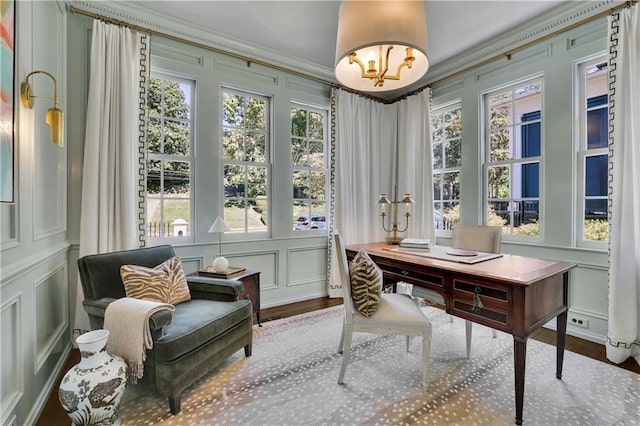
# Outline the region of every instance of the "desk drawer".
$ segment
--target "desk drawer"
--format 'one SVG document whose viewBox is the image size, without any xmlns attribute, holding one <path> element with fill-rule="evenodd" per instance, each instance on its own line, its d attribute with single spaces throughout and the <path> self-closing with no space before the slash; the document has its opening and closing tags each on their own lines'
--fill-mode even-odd
<svg viewBox="0 0 640 426">
<path fill-rule="evenodd" d="M 428 288 L 433 288 L 443 290 L 444 288 L 445 278 L 443 273 L 437 270 L 433 270 L 428 268 L 407 268 L 400 265 L 384 265 L 383 271 L 385 278 L 395 281 L 401 281 Z"/>
<path fill-rule="evenodd" d="M 507 331 L 511 330 L 512 318 L 512 288 L 465 277 L 458 277 L 454 276 L 452 279 L 452 314 L 502 330 Z"/>
</svg>

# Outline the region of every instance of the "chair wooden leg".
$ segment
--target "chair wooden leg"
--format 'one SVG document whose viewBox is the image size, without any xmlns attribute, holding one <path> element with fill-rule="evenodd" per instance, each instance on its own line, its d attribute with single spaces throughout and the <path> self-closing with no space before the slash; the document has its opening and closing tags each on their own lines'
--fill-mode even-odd
<svg viewBox="0 0 640 426">
<path fill-rule="evenodd" d="M 472 334 L 472 322 L 468 320 L 465 321 L 466 331 L 466 355 L 467 359 L 470 359 L 471 344 Z"/>
<path fill-rule="evenodd" d="M 176 396 L 171 396 L 168 398 L 170 409 L 171 414 L 174 415 L 178 414 L 181 410 L 181 394 L 180 394 Z"/>
<path fill-rule="evenodd" d="M 252 354 L 252 343 L 250 343 L 246 345 L 245 344 L 244 349 L 245 355 L 246 357 L 250 357 Z"/>
<path fill-rule="evenodd" d="M 343 330 L 344 340 L 343 347 L 343 351 L 342 355 L 343 357 L 341 366 L 338 380 L 338 384 L 343 384 L 343 380 L 348 362 L 349 358 L 352 338 L 352 330 L 346 330 L 346 326 Z"/>
</svg>

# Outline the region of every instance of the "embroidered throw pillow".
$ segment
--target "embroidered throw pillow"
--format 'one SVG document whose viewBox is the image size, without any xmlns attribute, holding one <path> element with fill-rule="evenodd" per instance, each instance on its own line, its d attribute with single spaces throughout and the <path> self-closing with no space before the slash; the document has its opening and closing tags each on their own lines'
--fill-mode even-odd
<svg viewBox="0 0 640 426">
<path fill-rule="evenodd" d="M 351 296 L 358 312 L 364 316 L 369 317 L 375 313 L 380 303 L 380 297 L 383 281 L 383 273 L 364 251 L 359 251 L 351 262 L 350 266 Z"/>
<path fill-rule="evenodd" d="M 149 268 L 135 265 L 123 265 L 120 269 L 121 277 L 123 281 L 127 297 L 142 299 L 165 303 L 169 303 L 174 305 L 186 301 L 191 300 L 190 292 L 186 281 L 186 277 L 179 257 L 175 256 L 153 268 Z"/>
</svg>

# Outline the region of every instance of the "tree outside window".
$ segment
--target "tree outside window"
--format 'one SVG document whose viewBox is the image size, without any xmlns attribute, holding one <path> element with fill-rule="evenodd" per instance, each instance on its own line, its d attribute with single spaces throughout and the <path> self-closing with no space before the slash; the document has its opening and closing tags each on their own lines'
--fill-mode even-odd
<svg viewBox="0 0 640 426">
<path fill-rule="evenodd" d="M 435 109 L 431 114 L 432 127 L 433 188 L 434 200 L 434 224 L 436 230 L 450 230 L 454 224 L 459 222 L 460 190 L 460 174 L 462 163 L 461 149 L 462 143 L 462 112 L 460 104 L 455 104 Z"/>
<path fill-rule="evenodd" d="M 503 226 L 503 235 L 514 235 L 538 236 L 540 232 L 540 193 L 540 175 L 542 123 L 542 79 L 537 79 L 517 84 L 484 95 L 486 109 L 485 121 L 487 132 L 485 141 L 486 161 L 485 189 L 487 196 L 486 224 Z"/>
<path fill-rule="evenodd" d="M 192 134 L 191 129 L 193 82 L 162 74 L 153 73 L 149 80 L 148 95 L 148 108 L 146 181 L 147 191 L 146 197 L 147 231 L 147 238 L 183 238 L 191 236 L 191 208 Z"/>
<path fill-rule="evenodd" d="M 297 231 L 305 231 L 313 229 L 327 229 L 326 214 L 327 171 L 326 152 L 326 123 L 327 111 L 295 103 L 291 108 L 291 149 L 293 200 L 293 229 Z"/>
<path fill-rule="evenodd" d="M 234 232 L 262 232 L 268 230 L 268 222 L 269 202 L 268 198 L 269 176 L 269 99 L 258 95 L 224 89 L 222 103 L 222 130 L 224 173 L 223 179 L 224 189 L 224 220 Z"/>
</svg>

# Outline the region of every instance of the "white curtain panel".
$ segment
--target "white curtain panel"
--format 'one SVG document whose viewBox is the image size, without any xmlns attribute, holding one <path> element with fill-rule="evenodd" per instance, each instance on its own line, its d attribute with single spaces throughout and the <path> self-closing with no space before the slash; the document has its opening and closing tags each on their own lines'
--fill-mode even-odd
<svg viewBox="0 0 640 426">
<path fill-rule="evenodd" d="M 83 170 L 79 256 L 139 247 L 138 228 L 138 199 L 139 93 L 141 49 L 141 35 L 129 29 L 94 20 L 92 32 L 90 85 L 88 98 Z M 90 330 L 88 317 L 82 306 L 83 292 L 79 280 L 76 301 L 75 329 Z"/>
<path fill-rule="evenodd" d="M 407 236 L 417 238 L 429 238 L 435 244 L 435 234 L 433 214 L 432 153 L 431 149 L 430 106 L 430 88 L 398 102 L 398 162 L 397 180 L 399 193 L 410 193 L 416 203 L 412 207 L 412 215 L 409 221 Z"/>
<path fill-rule="evenodd" d="M 334 156 L 335 172 L 333 211 L 333 229 L 341 233 L 346 244 L 382 241 L 387 233 L 383 232 L 378 200 L 381 193 L 391 194 L 393 186 L 394 155 L 396 140 L 396 118 L 395 105 L 385 105 L 339 89 L 334 91 L 335 113 L 335 152 Z M 331 269 L 328 290 L 330 297 L 342 297 L 341 286 L 336 267 Z M 330 250 L 332 265 L 336 265 L 335 250 Z M 328 244 L 332 244 L 331 237 Z"/>
<path fill-rule="evenodd" d="M 618 16 L 609 16 L 610 64 L 611 75 L 610 100 L 612 133 L 611 142 L 611 188 L 609 297 L 607 359 L 619 363 L 632 356 L 640 364 L 640 7 L 636 5 L 620 11 L 618 26 L 614 25 Z"/>
</svg>

